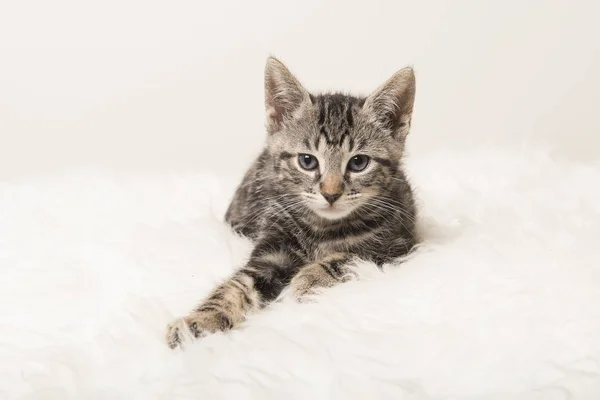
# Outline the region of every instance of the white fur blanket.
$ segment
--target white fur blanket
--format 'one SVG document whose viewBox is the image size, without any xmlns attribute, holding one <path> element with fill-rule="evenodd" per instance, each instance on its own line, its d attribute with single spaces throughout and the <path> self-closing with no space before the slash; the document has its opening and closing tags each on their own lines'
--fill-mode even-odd
<svg viewBox="0 0 600 400">
<path fill-rule="evenodd" d="M 249 319 L 242 330 L 211 336 L 182 350 L 170 351 L 163 342 L 165 324 L 185 313 L 249 254 L 250 242 L 232 235 L 221 219 L 236 181 L 211 175 L 126 176 L 94 172 L 73 173 L 43 180 L 0 185 L 0 398 L 5 399 L 387 399 L 600 399 L 600 164 L 552 159 L 543 148 L 490 148 L 420 154 L 407 160 L 419 201 L 424 244 L 415 256 L 400 266 L 386 268 L 383 273 L 367 263 L 360 268 L 364 278 L 327 291 L 316 304 L 298 304 L 284 301 Z"/>
</svg>

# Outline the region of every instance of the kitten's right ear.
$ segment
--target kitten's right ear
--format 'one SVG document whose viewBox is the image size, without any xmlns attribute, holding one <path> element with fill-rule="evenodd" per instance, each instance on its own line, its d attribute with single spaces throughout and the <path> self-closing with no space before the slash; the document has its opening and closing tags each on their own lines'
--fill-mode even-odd
<svg viewBox="0 0 600 400">
<path fill-rule="evenodd" d="M 271 134 L 279 131 L 286 120 L 292 118 L 294 112 L 298 110 L 305 102 L 310 102 L 310 95 L 302 86 L 290 71 L 280 61 L 273 57 L 269 57 L 267 61 L 265 69 L 265 103 L 267 124 L 267 131 Z"/>
</svg>

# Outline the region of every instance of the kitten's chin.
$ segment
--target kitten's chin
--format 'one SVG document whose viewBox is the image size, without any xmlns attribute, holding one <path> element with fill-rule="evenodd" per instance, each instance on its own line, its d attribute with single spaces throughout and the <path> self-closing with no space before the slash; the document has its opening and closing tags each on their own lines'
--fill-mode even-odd
<svg viewBox="0 0 600 400">
<path fill-rule="evenodd" d="M 346 217 L 352 213 L 353 209 L 354 208 L 348 207 L 331 206 L 327 205 L 328 206 L 321 206 L 313 207 L 313 211 L 320 217 L 324 219 L 331 220 L 338 220 Z"/>
</svg>

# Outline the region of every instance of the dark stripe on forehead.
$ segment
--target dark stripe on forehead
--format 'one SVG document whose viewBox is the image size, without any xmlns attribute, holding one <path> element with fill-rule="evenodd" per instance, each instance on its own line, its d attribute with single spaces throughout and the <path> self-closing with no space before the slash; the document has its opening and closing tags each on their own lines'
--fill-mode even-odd
<svg viewBox="0 0 600 400">
<path fill-rule="evenodd" d="M 344 141 L 349 138 L 349 145 L 352 150 L 355 144 L 351 136 L 352 130 L 355 124 L 355 116 L 354 112 L 357 104 L 362 104 L 363 100 L 342 94 L 337 93 L 335 94 L 328 94 L 320 95 L 317 100 L 318 114 L 318 121 L 319 136 L 322 136 L 328 145 L 339 146 L 343 145 Z M 319 138 L 315 142 L 317 148 L 319 143 Z"/>
<path fill-rule="evenodd" d="M 350 128 L 353 127 L 354 119 L 353 120 L 352 107 L 352 103 L 348 103 L 347 108 L 346 115 L 347 123 Z"/>
<path fill-rule="evenodd" d="M 319 110 L 318 121 L 318 125 L 320 126 L 324 124 L 325 120 L 325 108 L 324 101 L 319 101 L 318 106 Z"/>
<path fill-rule="evenodd" d="M 329 123 L 331 122 L 332 117 L 334 113 L 334 109 L 335 103 L 334 103 L 330 101 L 327 101 L 325 102 L 326 106 L 326 122 Z"/>
<path fill-rule="evenodd" d="M 328 145 L 335 145 L 336 143 L 329 135 L 328 129 L 327 127 L 323 125 L 320 129 L 320 135 L 324 137 L 325 140 Z"/>
</svg>

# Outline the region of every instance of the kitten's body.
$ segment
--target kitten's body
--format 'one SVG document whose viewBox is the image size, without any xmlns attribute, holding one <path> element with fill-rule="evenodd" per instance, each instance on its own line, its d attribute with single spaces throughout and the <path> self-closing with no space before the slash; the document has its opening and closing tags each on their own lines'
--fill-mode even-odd
<svg viewBox="0 0 600 400">
<path fill-rule="evenodd" d="M 266 147 L 246 174 L 227 211 L 226 220 L 236 231 L 251 238 L 255 244 L 249 262 L 218 288 L 189 316 L 168 328 L 167 339 L 172 348 L 181 343 L 183 331 L 189 330 L 196 338 L 212 332 L 233 328 L 244 320 L 246 315 L 268 305 L 289 285 L 297 298 L 344 280 L 348 277 L 347 263 L 356 257 L 382 265 L 408 253 L 415 244 L 414 226 L 415 210 L 411 189 L 402 169 L 401 160 L 405 138 L 409 128 L 414 96 L 414 76 L 409 69 L 402 70 L 367 99 L 338 94 L 314 96 L 305 91 L 284 66 L 274 59 L 269 59 L 266 72 L 266 93 L 268 142 Z M 303 168 L 300 156 L 317 163 L 317 167 Z M 366 157 L 368 165 L 359 171 L 356 166 L 361 167 Z"/>
<path fill-rule="evenodd" d="M 305 261 L 315 261 L 331 252 L 348 252 L 360 258 L 382 264 L 407 253 L 414 246 L 414 216 L 415 212 L 411 189 L 398 161 L 379 157 L 385 172 L 381 178 L 387 186 L 377 199 L 385 198 L 391 209 L 383 209 L 372 202 L 365 204 L 344 218 L 331 220 L 320 217 L 301 205 L 292 206 L 293 198 L 286 197 L 286 190 L 276 183 L 287 178 L 278 173 L 279 164 L 290 162 L 267 148 L 261 154 L 246 174 L 230 205 L 225 218 L 235 231 L 259 242 L 261 235 L 277 233 L 282 238 L 281 246 L 296 244 L 298 253 Z M 329 141 L 333 148 L 346 140 L 342 136 L 352 128 L 350 121 L 354 121 L 357 117 L 347 117 L 349 112 L 353 113 L 351 104 L 365 101 L 345 96 L 315 96 L 315 102 L 321 111 L 338 109 L 344 117 L 344 122 L 325 115 L 322 123 L 308 139 L 314 141 Z M 320 128 L 334 125 L 339 129 L 328 131 Z"/>
</svg>

